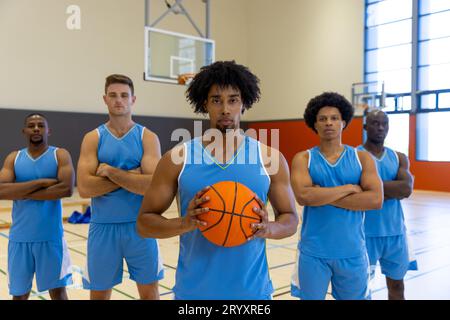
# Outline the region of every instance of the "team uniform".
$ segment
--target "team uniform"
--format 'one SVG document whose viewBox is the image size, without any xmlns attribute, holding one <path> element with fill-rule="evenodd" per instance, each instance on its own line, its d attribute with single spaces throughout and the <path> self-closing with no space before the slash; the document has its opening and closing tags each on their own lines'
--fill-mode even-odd
<svg viewBox="0 0 450 320">
<path fill-rule="evenodd" d="M 91 290 L 108 290 L 122 282 L 123 274 L 123 259 L 125 259 L 131 279 L 140 284 L 150 284 L 163 278 L 164 272 L 158 244 L 156 239 L 145 239 L 139 236 L 136 231 L 136 222 L 143 196 L 130 192 L 122 187 L 99 197 L 92 198 L 92 215 L 89 229 L 87 255 L 87 264 L 83 274 L 83 288 Z M 143 154 L 143 146 L 142 142 L 145 127 L 135 124 L 125 135 L 120 138 L 115 137 L 104 124 L 96 129 L 99 136 L 98 150 L 97 154 L 99 163 L 104 163 L 120 169 L 128 171 L 140 167 Z"/>
<path fill-rule="evenodd" d="M 72 284 L 71 263 L 66 243 L 63 236 L 62 215 L 62 209 L 61 200 L 26 200 L 13 200 L 12 219 L 12 225 L 10 230 L 8 248 L 8 271 L 9 293 L 14 296 L 21 296 L 31 291 L 34 273 L 36 273 L 36 280 L 37 288 L 39 292 L 62 287 Z M 26 147 L 17 153 L 14 164 L 15 182 L 25 182 L 44 178 L 57 179 L 58 170 L 57 147 L 49 146 L 47 150 L 40 156 L 34 160 L 29 154 Z"/>
<path fill-rule="evenodd" d="M 401 203 L 399 199 L 385 199 L 381 209 L 366 211 L 365 225 L 366 244 L 369 257 L 372 277 L 374 276 L 377 262 L 380 262 L 382 273 L 393 280 L 402 280 L 408 270 L 417 270 L 417 265 L 408 240 Z M 380 177 L 383 181 L 392 181 L 396 179 L 399 167 L 399 161 L 397 153 L 392 149 L 385 147 L 385 151 L 379 159 L 371 154 L 376 161 L 378 173 Z M 369 152 L 362 145 L 357 148 Z"/>
<path fill-rule="evenodd" d="M 332 285 L 332 294 L 335 299 L 370 299 L 369 280 L 369 264 L 365 245 L 364 228 L 364 211 L 353 211 L 329 205 L 304 207 L 301 237 L 298 246 L 298 256 L 291 284 L 291 294 L 302 299 L 312 299 L 317 300 L 325 298 L 330 280 Z M 321 153 L 318 146 L 308 150 L 309 156 L 308 168 L 313 184 L 322 187 L 335 187 L 348 184 L 359 185 L 362 171 L 362 167 L 356 149 L 344 144 L 344 150 L 334 165 L 330 164 Z"/>
<path fill-rule="evenodd" d="M 235 247 L 222 247 L 209 242 L 197 228 L 180 236 L 180 249 L 174 289 L 175 299 L 218 299 L 257 300 L 270 299 L 273 292 L 273 285 L 269 276 L 266 252 L 266 241 L 262 238 L 257 238 Z M 260 142 L 246 136 L 233 158 L 225 164 L 220 164 L 203 146 L 199 137 L 184 143 L 184 164 L 178 178 L 178 198 L 181 217 L 185 215 L 189 203 L 198 191 L 208 186 L 221 181 L 235 181 L 246 185 L 266 204 L 270 182 L 270 178 L 261 159 Z"/>
</svg>

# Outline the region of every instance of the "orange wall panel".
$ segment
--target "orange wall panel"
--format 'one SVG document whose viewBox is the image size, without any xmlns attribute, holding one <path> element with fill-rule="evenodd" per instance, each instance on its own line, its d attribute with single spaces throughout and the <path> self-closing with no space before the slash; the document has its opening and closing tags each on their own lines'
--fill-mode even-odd
<svg viewBox="0 0 450 320">
<path fill-rule="evenodd" d="M 307 126 L 304 120 L 293 120 L 291 121 L 252 122 L 248 123 L 248 127 L 256 130 L 257 131 L 261 129 L 279 129 L 279 142 L 280 150 L 286 158 L 290 166 L 290 164 L 295 154 L 301 151 L 311 148 L 319 143 L 319 139 L 316 133 Z M 344 131 L 343 138 L 343 143 L 356 146 L 362 143 L 362 118 L 355 118 Z"/>
<path fill-rule="evenodd" d="M 285 121 L 249 122 L 248 127 L 256 130 L 263 129 L 279 129 L 279 148 L 286 158 L 290 166 L 293 157 L 297 152 L 308 149 L 318 144 L 319 140 L 317 136 L 311 129 L 306 126 L 304 120 L 289 120 Z M 410 139 L 409 156 L 411 164 L 411 171 L 415 178 L 415 183 L 414 188 L 417 189 L 450 192 L 450 162 L 437 162 L 415 161 L 416 147 L 416 128 L 415 115 L 410 116 Z M 344 130 L 343 137 L 343 143 L 353 146 L 362 144 L 363 118 L 359 117 L 353 119 L 349 126 Z"/>
</svg>

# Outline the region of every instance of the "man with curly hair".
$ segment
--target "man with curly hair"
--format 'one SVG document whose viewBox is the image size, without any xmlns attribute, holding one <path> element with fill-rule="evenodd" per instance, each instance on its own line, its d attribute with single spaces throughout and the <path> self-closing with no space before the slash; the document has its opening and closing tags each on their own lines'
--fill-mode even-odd
<svg viewBox="0 0 450 320">
<path fill-rule="evenodd" d="M 298 247 L 298 260 L 291 287 L 292 295 L 304 299 L 325 299 L 330 280 L 332 287 L 332 294 L 335 299 L 370 299 L 369 280 L 369 264 L 365 245 L 364 226 L 364 211 L 381 208 L 383 200 L 383 189 L 374 161 L 367 152 L 342 144 L 342 132 L 349 124 L 353 116 L 353 106 L 342 96 L 333 92 L 326 92 L 310 100 L 304 113 L 305 122 L 320 138 L 320 146 L 296 154 L 292 163 L 291 183 L 298 203 L 304 207 L 301 237 Z"/>
<path fill-rule="evenodd" d="M 156 169 L 152 182 L 145 195 L 138 219 L 137 228 L 140 235 L 144 237 L 165 238 L 180 236 L 180 249 L 174 291 L 175 299 L 271 299 L 273 288 L 268 269 L 266 253 L 266 239 L 281 239 L 292 235 L 296 232 L 298 221 L 293 193 L 289 181 L 289 169 L 285 159 L 281 153 L 243 134 L 240 130 L 241 114 L 259 99 L 260 93 L 257 77 L 245 67 L 232 61 L 221 61 L 205 67 L 194 77 L 186 93 L 188 101 L 193 105 L 195 113 L 209 114 L 210 126 L 216 141 L 212 142 L 206 133 L 172 149 L 163 156 Z M 236 181 L 249 187 L 256 195 L 261 208 L 253 207 L 254 212 L 261 216 L 263 222 L 253 224 L 254 236 L 242 245 L 233 247 L 222 247 L 209 242 L 201 233 L 198 227 L 208 225 L 196 217 L 199 214 L 209 212 L 209 208 L 201 208 L 202 203 L 208 205 L 209 197 L 203 195 L 212 184 L 227 180 Z M 180 212 L 180 217 L 170 219 L 162 216 L 172 203 L 176 195 Z M 278 159 L 278 170 L 272 174 L 267 173 L 268 159 Z M 275 221 L 269 221 L 266 204 L 270 200 L 275 213 Z M 176 164 L 174 160 L 180 153 L 184 160 Z"/>
</svg>

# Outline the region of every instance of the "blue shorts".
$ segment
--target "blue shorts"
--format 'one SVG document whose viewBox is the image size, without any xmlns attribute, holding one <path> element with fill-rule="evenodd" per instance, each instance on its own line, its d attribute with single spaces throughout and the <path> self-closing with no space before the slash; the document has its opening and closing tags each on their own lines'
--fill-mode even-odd
<svg viewBox="0 0 450 320">
<path fill-rule="evenodd" d="M 332 285 L 332 296 L 337 300 L 366 300 L 370 299 L 369 281 L 369 263 L 366 255 L 354 258 L 340 259 L 328 259 L 315 257 L 300 253 L 297 262 L 292 279 L 291 286 L 291 295 L 299 298 L 303 300 L 323 300 L 326 296 L 330 281 Z"/>
<path fill-rule="evenodd" d="M 87 264 L 83 273 L 83 285 L 84 289 L 93 290 L 108 290 L 122 282 L 123 274 L 123 260 L 125 259 L 131 279 L 139 284 L 150 284 L 163 278 L 164 272 L 157 241 L 154 239 L 148 239 L 140 237 L 136 231 L 136 222 L 129 223 L 113 223 L 109 224 L 91 223 L 89 229 L 87 253 Z"/>
<path fill-rule="evenodd" d="M 377 237 L 366 237 L 366 245 L 369 257 L 372 278 L 375 274 L 375 270 L 377 262 L 380 261 L 381 271 L 386 277 L 395 280 L 402 280 L 406 274 L 408 270 L 417 270 L 417 263 L 410 249 L 406 235 L 401 235 L 397 236 Z"/>
<path fill-rule="evenodd" d="M 31 291 L 34 274 L 36 274 L 37 291 L 41 292 L 52 289 L 59 288 L 72 284 L 71 262 L 66 243 L 63 238 L 59 241 L 31 242 L 17 242 L 9 241 L 8 246 L 8 269 L 9 291 L 10 295 L 15 296 L 20 296 L 28 293 Z"/>
</svg>

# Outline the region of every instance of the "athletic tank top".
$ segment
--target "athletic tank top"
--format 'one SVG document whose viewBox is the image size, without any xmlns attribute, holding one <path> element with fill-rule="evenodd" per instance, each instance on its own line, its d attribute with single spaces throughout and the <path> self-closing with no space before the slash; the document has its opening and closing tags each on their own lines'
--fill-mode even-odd
<svg viewBox="0 0 450 320">
<path fill-rule="evenodd" d="M 40 242 L 45 241 L 60 240 L 63 236 L 61 200 L 35 200 L 27 199 L 25 200 L 14 200 L 12 212 L 12 224 L 9 237 L 10 241 L 19 242 Z M 15 182 L 25 182 L 33 180 L 48 178 L 49 179 L 57 179 L 58 169 L 58 163 L 56 154 L 57 148 L 50 145 L 42 155 L 35 159 L 30 156 L 26 147 L 17 153 L 14 164 Z"/>
<path fill-rule="evenodd" d="M 304 206 L 301 234 L 301 239 L 299 243 L 299 248 L 303 253 L 320 258 L 336 259 L 356 257 L 365 254 L 365 241 L 363 225 L 364 221 L 364 212 L 360 211 L 353 211 L 329 205 L 322 206 Z M 337 161 L 333 164 L 329 163 L 320 151 L 319 147 L 315 147 L 309 150 L 309 173 L 312 179 L 313 184 L 322 187 L 334 187 L 349 184 L 359 185 L 362 171 L 362 167 L 356 149 L 350 146 L 344 145 L 344 149 Z"/>
<path fill-rule="evenodd" d="M 374 210 L 366 211 L 365 222 L 365 232 L 366 236 L 374 237 L 377 236 L 395 236 L 405 234 L 404 216 L 400 200 L 398 199 L 385 199 L 382 208 L 379 210 Z M 377 158 L 362 146 L 359 146 L 358 149 L 366 151 L 375 159 L 379 176 L 384 181 L 392 181 L 396 179 L 399 167 L 399 161 L 397 153 L 393 150 L 386 147 L 383 154 L 380 159 Z"/>
<path fill-rule="evenodd" d="M 115 137 L 108 129 L 105 123 L 96 129 L 99 135 L 98 150 L 97 154 L 99 163 L 105 163 L 116 168 L 127 171 L 140 167 L 143 154 L 143 147 L 142 142 L 144 130 L 143 126 L 136 124 L 123 136 L 120 138 Z M 120 188 L 101 196 L 92 198 L 92 215 L 91 222 L 98 223 L 120 223 L 135 222 L 142 202 L 143 196 L 131 192 L 123 188 Z"/>
<path fill-rule="evenodd" d="M 173 290 L 177 299 L 269 299 L 274 289 L 269 274 L 266 253 L 266 243 L 265 239 L 258 238 L 235 247 L 222 247 L 209 242 L 197 228 L 196 230 L 180 235 L 180 247 L 175 286 Z M 244 184 L 249 188 L 266 204 L 270 182 L 270 178 L 265 169 L 261 157 L 259 142 L 246 136 L 233 157 L 227 164 L 219 164 L 202 145 L 200 138 L 196 138 L 184 144 L 184 165 L 178 179 L 178 186 L 181 216 L 185 215 L 188 204 L 198 191 L 207 186 L 222 181 L 234 181 Z"/>
</svg>

